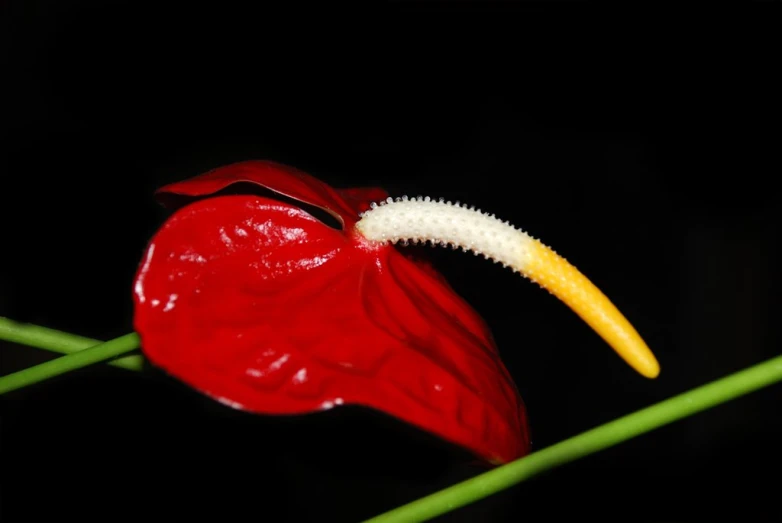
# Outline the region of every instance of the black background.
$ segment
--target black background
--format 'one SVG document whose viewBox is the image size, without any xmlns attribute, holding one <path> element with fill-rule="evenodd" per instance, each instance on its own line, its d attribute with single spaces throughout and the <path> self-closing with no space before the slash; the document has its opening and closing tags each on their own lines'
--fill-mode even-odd
<svg viewBox="0 0 782 523">
<path fill-rule="evenodd" d="M 150 197 L 156 187 L 232 162 L 259 157 L 291 164 L 337 186 L 380 185 L 396 196 L 424 194 L 469 202 L 514 222 L 564 255 L 604 290 L 643 335 L 662 363 L 662 375 L 654 382 L 637 376 L 571 312 L 536 286 L 480 259 L 445 249 L 433 252 L 441 271 L 488 321 L 529 410 L 535 448 L 542 448 L 601 423 L 779 354 L 780 333 L 779 122 L 780 7 L 778 2 L 704 3 L 698 7 L 550 2 L 230 3 L 4 1 L 0 21 L 3 43 L 1 315 L 106 340 L 132 330 L 131 281 L 147 240 L 168 215 Z M 2 396 L 0 519 L 4 521 L 217 519 L 358 521 L 479 472 L 440 444 L 380 415 L 346 409 L 301 419 L 259 419 L 230 413 L 150 371 L 144 376 L 99 365 Z M 599 518 L 637 521 L 782 520 L 781 389 L 776 385 L 546 474 L 445 517 L 443 521 L 513 521 Z M 2 344 L 2 374 L 53 358 L 41 350 Z"/>
</svg>

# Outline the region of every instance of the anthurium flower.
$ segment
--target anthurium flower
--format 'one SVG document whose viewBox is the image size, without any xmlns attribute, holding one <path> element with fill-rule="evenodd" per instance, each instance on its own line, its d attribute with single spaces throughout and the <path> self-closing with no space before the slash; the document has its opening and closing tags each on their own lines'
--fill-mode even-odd
<svg viewBox="0 0 782 523">
<path fill-rule="evenodd" d="M 563 259 L 535 239 L 492 216 L 451 203 L 423 198 L 393 200 L 380 188 L 336 189 L 296 169 L 270 162 L 250 161 L 219 168 L 189 180 L 164 187 L 156 194 L 165 202 L 184 201 L 149 242 L 134 283 L 135 325 L 149 362 L 202 393 L 233 408 L 261 414 L 303 414 L 349 404 L 376 409 L 467 449 L 488 462 L 501 464 L 529 452 L 529 434 L 523 402 L 499 355 L 487 323 L 426 263 L 406 257 L 394 243 L 404 241 L 447 244 L 480 253 L 529 277 L 561 298 L 642 374 L 653 378 L 660 371 L 656 360 L 635 330 L 600 291 Z M 296 202 L 322 208 L 340 221 L 341 229 L 322 222 Z M 227 194 L 223 190 L 240 182 L 249 190 Z"/>
</svg>

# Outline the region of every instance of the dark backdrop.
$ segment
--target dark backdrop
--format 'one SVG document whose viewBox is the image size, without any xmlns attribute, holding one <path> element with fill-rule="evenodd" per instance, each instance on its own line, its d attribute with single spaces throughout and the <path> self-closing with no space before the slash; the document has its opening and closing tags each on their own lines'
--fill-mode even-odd
<svg viewBox="0 0 782 523">
<path fill-rule="evenodd" d="M 7 1 L 2 5 L 3 101 L 2 225 L 0 314 L 104 340 L 131 330 L 131 281 L 146 242 L 167 216 L 150 198 L 154 188 L 230 162 L 261 157 L 291 164 L 338 186 L 381 184 L 394 195 L 423 194 L 467 201 L 509 219 L 564 254 L 605 291 L 640 331 L 661 360 L 663 372 L 655 382 L 639 377 L 565 307 L 534 285 L 470 255 L 444 250 L 432 252 L 444 274 L 487 320 L 528 407 L 537 449 L 637 409 L 779 354 L 780 277 L 779 235 L 779 3 L 751 2 L 699 7 L 599 6 L 586 2 L 384 2 L 298 4 L 153 2 Z M 98 365 L 2 397 L 0 516 L 4 521 L 235 518 L 259 521 L 312 520 L 357 521 L 479 472 L 436 442 L 373 413 L 344 409 L 302 419 L 278 420 L 234 415 L 154 373 L 144 376 Z M 597 518 L 638 521 L 779 520 L 782 510 L 781 389 L 777 385 L 539 477 L 442 520 L 513 521 Z M 42 351 L 2 344 L 3 374 L 53 358 Z"/>
</svg>

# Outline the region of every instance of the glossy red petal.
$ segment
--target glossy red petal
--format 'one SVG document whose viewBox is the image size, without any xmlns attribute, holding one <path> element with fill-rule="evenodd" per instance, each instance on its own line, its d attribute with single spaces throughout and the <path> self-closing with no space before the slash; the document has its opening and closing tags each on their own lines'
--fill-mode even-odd
<svg viewBox="0 0 782 523">
<path fill-rule="evenodd" d="M 151 240 L 135 281 L 135 327 L 141 336 L 143 350 L 150 361 L 185 383 L 232 407 L 263 414 L 295 414 L 327 409 L 343 404 L 357 404 L 377 409 L 466 448 L 490 462 L 505 462 L 528 452 L 527 428 L 524 408 L 483 320 L 443 282 L 389 246 L 374 250 L 352 235 L 327 227 L 297 207 L 258 196 L 244 195 L 203 199 L 177 211 Z"/>
<path fill-rule="evenodd" d="M 211 195 L 233 184 L 244 182 L 256 184 L 285 196 L 322 208 L 340 220 L 346 228 L 352 226 L 358 219 L 358 214 L 368 208 L 370 203 L 387 197 L 387 193 L 381 188 L 367 188 L 335 189 L 308 174 L 291 167 L 269 161 L 259 161 L 240 162 L 217 168 L 196 177 L 162 187 L 156 193 L 161 200 L 165 200 L 165 196 L 174 194 L 193 197 Z"/>
</svg>

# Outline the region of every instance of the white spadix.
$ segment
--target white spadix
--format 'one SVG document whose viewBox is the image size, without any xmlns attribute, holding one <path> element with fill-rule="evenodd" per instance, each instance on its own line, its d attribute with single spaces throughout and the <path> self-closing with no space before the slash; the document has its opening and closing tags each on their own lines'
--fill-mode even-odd
<svg viewBox="0 0 782 523">
<path fill-rule="evenodd" d="M 589 325 L 631 366 L 644 376 L 655 379 L 661 369 L 655 357 L 635 329 L 602 292 L 572 265 L 548 247 L 510 224 L 473 208 L 429 198 L 403 198 L 389 198 L 364 213 L 355 228 L 368 240 L 394 243 L 399 241 L 428 242 L 437 245 L 449 245 L 471 251 L 509 267 L 536 282 L 557 297 L 575 312 Z"/>
</svg>

